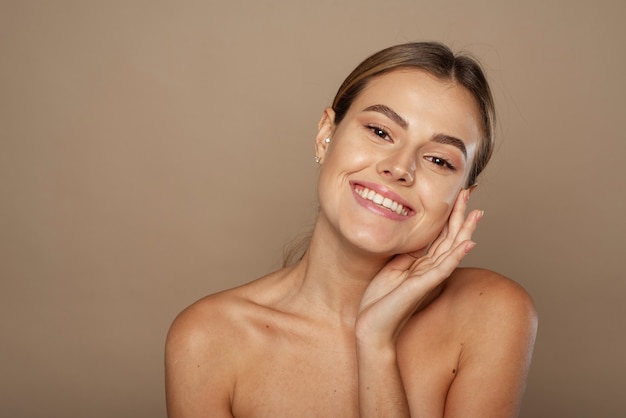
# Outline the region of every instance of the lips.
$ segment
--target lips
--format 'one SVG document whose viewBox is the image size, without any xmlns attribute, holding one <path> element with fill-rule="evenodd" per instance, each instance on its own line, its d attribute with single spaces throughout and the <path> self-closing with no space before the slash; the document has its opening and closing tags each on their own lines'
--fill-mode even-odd
<svg viewBox="0 0 626 418">
<path fill-rule="evenodd" d="M 397 214 L 403 216 L 408 216 L 410 212 L 410 209 L 406 207 L 401 203 L 388 197 L 384 196 L 379 193 L 364 186 L 359 184 L 355 184 L 354 189 L 357 194 L 364 199 L 368 200 Z"/>
</svg>

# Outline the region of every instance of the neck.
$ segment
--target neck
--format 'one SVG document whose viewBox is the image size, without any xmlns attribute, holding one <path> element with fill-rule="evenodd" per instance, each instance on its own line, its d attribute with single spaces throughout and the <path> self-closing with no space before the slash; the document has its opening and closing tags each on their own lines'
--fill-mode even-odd
<svg viewBox="0 0 626 418">
<path fill-rule="evenodd" d="M 339 321 L 348 326 L 353 326 L 363 293 L 373 278 L 388 261 L 391 257 L 378 254 L 371 254 L 342 241 L 336 234 L 325 233 L 316 225 L 309 248 L 303 257 L 293 269 L 301 279 L 298 294 L 305 299 L 309 307 L 313 306 L 317 312 L 327 317 L 333 321 Z"/>
</svg>

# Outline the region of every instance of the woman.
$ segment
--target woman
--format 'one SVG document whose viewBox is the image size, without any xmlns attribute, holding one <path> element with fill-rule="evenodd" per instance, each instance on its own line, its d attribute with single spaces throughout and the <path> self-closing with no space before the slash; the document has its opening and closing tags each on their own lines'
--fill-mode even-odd
<svg viewBox="0 0 626 418">
<path fill-rule="evenodd" d="M 484 212 L 475 209 L 465 216 L 466 204 L 493 149 L 494 106 L 482 69 L 471 58 L 453 55 L 444 45 L 433 43 L 412 43 L 388 48 L 363 61 L 342 84 L 332 106 L 323 111 L 315 141 L 315 159 L 320 165 L 318 192 L 320 208 L 308 248 L 296 263 L 243 286 L 206 297 L 184 310 L 172 324 L 166 346 L 166 380 L 169 417 L 512 417 L 518 414 L 536 330 L 535 308 L 525 290 L 496 272 L 456 267 L 475 244 L 470 238 Z"/>
</svg>

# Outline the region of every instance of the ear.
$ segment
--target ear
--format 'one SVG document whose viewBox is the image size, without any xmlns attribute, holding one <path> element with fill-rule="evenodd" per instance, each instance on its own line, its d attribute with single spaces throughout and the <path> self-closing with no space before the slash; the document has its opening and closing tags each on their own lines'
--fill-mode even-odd
<svg viewBox="0 0 626 418">
<path fill-rule="evenodd" d="M 323 110 L 322 116 L 318 124 L 318 131 L 315 140 L 315 153 L 316 157 L 319 157 L 320 164 L 324 159 L 329 147 L 330 143 L 326 141 L 327 138 L 331 138 L 334 130 L 334 123 L 335 113 L 333 109 L 328 107 Z"/>
</svg>

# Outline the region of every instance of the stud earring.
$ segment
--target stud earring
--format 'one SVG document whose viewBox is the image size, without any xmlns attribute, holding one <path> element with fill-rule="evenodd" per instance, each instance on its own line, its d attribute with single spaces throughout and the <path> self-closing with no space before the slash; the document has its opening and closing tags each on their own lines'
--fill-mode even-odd
<svg viewBox="0 0 626 418">
<path fill-rule="evenodd" d="M 324 142 L 327 144 L 329 144 L 331 140 L 330 139 L 328 136 L 327 138 L 325 138 Z"/>
<path fill-rule="evenodd" d="M 315 156 L 315 161 L 318 165 L 320 163 L 320 159 L 321 160 L 319 156 Z"/>
</svg>

